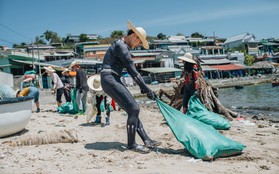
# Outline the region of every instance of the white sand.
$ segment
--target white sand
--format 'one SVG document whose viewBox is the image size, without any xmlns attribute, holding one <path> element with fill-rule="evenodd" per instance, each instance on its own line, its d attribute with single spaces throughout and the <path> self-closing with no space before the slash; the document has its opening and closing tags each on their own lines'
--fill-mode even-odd
<svg viewBox="0 0 279 174">
<path fill-rule="evenodd" d="M 258 173 L 268 173 L 279 174 L 279 123 L 270 123 L 266 120 L 257 121 L 251 120 L 257 124 L 253 126 L 248 126 L 237 121 L 233 121 L 231 129 L 221 132 L 226 136 L 247 146 L 242 155 L 224 158 L 219 158 L 211 162 L 206 162 L 194 159 L 175 138 L 170 129 L 165 123 L 162 115 L 156 106 L 141 106 L 141 110 L 140 117 L 146 130 L 149 134 L 151 138 L 162 142 L 161 146 L 148 154 L 142 154 L 125 149 L 127 138 L 125 126 L 127 117 L 125 111 L 115 111 L 111 113 L 111 125 L 103 127 L 100 125 L 95 125 L 86 124 L 86 116 L 81 116 L 63 115 L 49 111 L 56 108 L 53 95 L 41 95 L 41 113 L 32 113 L 32 118 L 26 129 L 18 134 L 8 137 L 0 139 L 1 146 L 0 153 L 0 174 L 35 173 L 51 174 L 56 173 L 153 173 L 207 173 L 211 174 L 222 173 L 249 173 L 253 174 Z M 36 133 L 53 131 L 67 129 L 78 131 L 78 142 L 73 144 L 69 143 L 64 143 L 33 146 L 11 147 L 5 142 L 11 140 L 19 139 L 25 136 Z M 142 144 L 141 140 L 137 136 L 137 143 Z"/>
</svg>

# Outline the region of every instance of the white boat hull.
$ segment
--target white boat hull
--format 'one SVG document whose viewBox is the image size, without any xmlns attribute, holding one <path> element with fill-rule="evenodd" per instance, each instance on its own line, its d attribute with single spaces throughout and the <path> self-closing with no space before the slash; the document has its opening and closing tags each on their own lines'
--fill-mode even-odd
<svg viewBox="0 0 279 174">
<path fill-rule="evenodd" d="M 32 102 L 33 98 L 27 97 L 23 97 L 21 98 L 5 99 L 0 101 L 0 137 L 3 137 L 14 134 L 22 130 L 26 127 L 30 120 L 32 112 Z"/>
</svg>

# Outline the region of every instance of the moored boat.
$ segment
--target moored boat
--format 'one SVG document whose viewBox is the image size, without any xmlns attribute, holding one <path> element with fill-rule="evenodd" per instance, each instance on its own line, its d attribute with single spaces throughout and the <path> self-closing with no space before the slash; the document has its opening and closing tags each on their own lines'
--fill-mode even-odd
<svg viewBox="0 0 279 174">
<path fill-rule="evenodd" d="M 236 84 L 235 89 L 243 89 L 243 86 L 241 85 L 237 85 Z"/>
<path fill-rule="evenodd" d="M 26 127 L 30 120 L 32 112 L 32 103 L 33 97 L 21 97 L 17 98 L 9 98 L 0 100 L 0 137 L 3 137 L 14 134 L 22 130 Z"/>
<path fill-rule="evenodd" d="M 279 81 L 273 81 L 272 84 L 273 87 L 279 86 Z"/>
</svg>

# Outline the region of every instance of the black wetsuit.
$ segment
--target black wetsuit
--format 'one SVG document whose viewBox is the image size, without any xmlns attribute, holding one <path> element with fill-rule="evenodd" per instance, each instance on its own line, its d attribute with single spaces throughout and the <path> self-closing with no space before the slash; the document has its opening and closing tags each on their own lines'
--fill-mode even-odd
<svg viewBox="0 0 279 174">
<path fill-rule="evenodd" d="M 128 116 L 127 124 L 128 144 L 128 149 L 134 149 L 137 145 L 135 141 L 135 133 L 137 132 L 143 141 L 145 143 L 151 140 L 146 133 L 141 122 L 139 118 L 140 107 L 136 102 L 134 98 L 129 91 L 121 81 L 120 76 L 124 68 L 126 68 L 128 72 L 139 86 L 142 93 L 148 93 L 151 91 L 144 82 L 142 78 L 137 71 L 133 63 L 128 45 L 121 39 L 114 42 L 107 51 L 104 57 L 103 62 L 103 67 L 101 73 L 101 84 L 104 91 L 107 94 L 117 102 L 120 106 L 123 109 L 127 112 Z"/>
</svg>

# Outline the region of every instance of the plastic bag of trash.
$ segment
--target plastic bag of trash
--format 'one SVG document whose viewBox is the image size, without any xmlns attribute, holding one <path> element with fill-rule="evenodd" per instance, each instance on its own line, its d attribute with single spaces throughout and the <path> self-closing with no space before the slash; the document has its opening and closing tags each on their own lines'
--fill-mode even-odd
<svg viewBox="0 0 279 174">
<path fill-rule="evenodd" d="M 189 103 L 189 108 L 187 114 L 186 112 L 186 116 L 188 116 L 198 120 L 206 124 L 211 125 L 216 129 L 223 130 L 229 129 L 231 125 L 229 121 L 217 114 L 208 110 L 207 109 L 195 95 L 194 95 L 190 98 Z"/>
<path fill-rule="evenodd" d="M 233 155 L 241 154 L 245 146 L 222 135 L 216 129 L 211 126 L 190 117 L 186 117 L 183 113 L 161 101 L 157 97 L 156 101 L 163 115 L 176 138 L 179 142 L 183 144 L 188 151 L 195 157 L 199 159 L 207 160 L 211 160 L 215 158 L 221 157 L 225 157 Z"/>
<path fill-rule="evenodd" d="M 104 101 L 103 99 L 100 105 L 101 112 L 104 112 L 105 110 L 105 106 Z M 109 106 L 109 108 L 111 112 L 114 111 L 114 108 L 111 103 Z"/>
<path fill-rule="evenodd" d="M 63 113 L 66 114 L 64 113 L 74 114 L 78 113 L 79 109 L 76 101 L 76 88 L 75 88 L 70 92 L 71 98 L 71 102 L 67 102 L 58 107 L 58 111 L 59 113 Z"/>
</svg>

